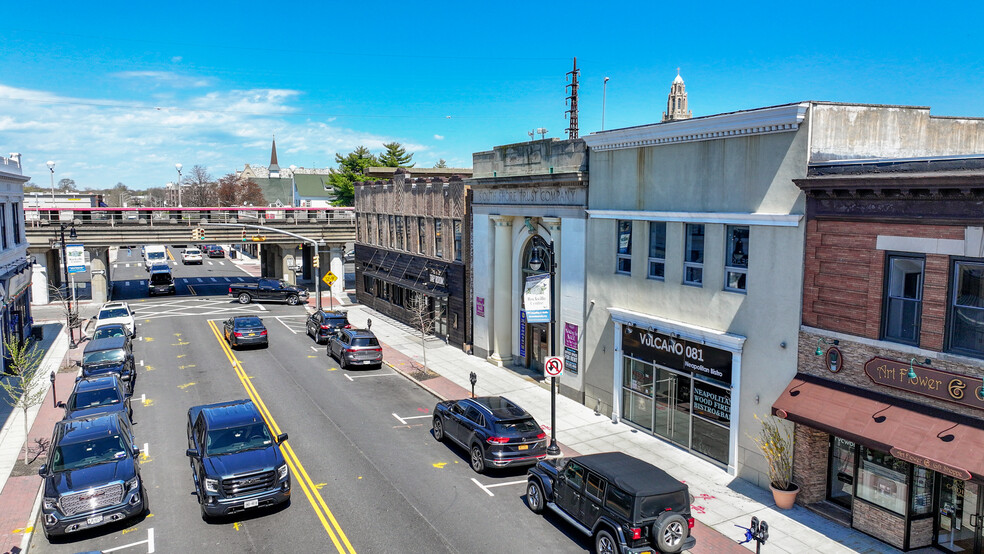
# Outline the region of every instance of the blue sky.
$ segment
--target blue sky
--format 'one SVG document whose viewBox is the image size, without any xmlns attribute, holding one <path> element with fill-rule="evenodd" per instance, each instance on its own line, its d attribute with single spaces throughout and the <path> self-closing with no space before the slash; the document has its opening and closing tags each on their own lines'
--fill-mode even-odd
<svg viewBox="0 0 984 554">
<path fill-rule="evenodd" d="M 48 185 L 47 159 L 56 162 L 55 179 L 73 178 L 79 186 L 106 187 L 122 181 L 133 188 L 161 185 L 176 178 L 174 163 L 205 165 L 216 178 L 248 163 L 267 165 L 271 135 L 276 134 L 280 165 L 333 167 L 335 152 L 347 153 L 362 143 L 377 153 L 385 141 L 403 142 L 421 167 L 432 167 L 441 157 L 454 167 L 471 167 L 471 153 L 529 139 L 527 131 L 545 126 L 549 137 L 566 137 L 565 75 L 577 55 L 580 72 L 580 135 L 601 129 L 603 79 L 607 75 L 606 129 L 659 122 L 677 66 L 685 80 L 692 114 L 699 116 L 805 100 L 930 106 L 934 115 L 984 117 L 984 48 L 981 41 L 982 1 L 944 4 L 843 2 L 813 3 L 660 3 L 656 2 L 472 3 L 451 2 L 403 3 L 177 2 L 18 2 L 5 6 L 0 41 L 0 153 L 22 152 L 25 171 L 37 184 Z"/>
</svg>

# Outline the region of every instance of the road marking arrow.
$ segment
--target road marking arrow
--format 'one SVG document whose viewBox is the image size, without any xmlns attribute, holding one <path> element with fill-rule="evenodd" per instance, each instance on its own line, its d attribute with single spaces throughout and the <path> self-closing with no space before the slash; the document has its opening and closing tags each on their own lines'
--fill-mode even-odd
<svg viewBox="0 0 984 554">
<path fill-rule="evenodd" d="M 443 469 L 447 464 L 446 462 L 438 462 L 440 463 L 436 463 L 432 464 L 432 466 L 439 469 Z"/>
</svg>

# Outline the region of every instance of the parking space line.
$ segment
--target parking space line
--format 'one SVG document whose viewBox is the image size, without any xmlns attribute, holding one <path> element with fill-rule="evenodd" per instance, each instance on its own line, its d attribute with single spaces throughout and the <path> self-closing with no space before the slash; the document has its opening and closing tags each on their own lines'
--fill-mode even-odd
<svg viewBox="0 0 984 554">
<path fill-rule="evenodd" d="M 104 553 L 110 553 L 144 544 L 148 544 L 148 554 L 155 554 L 154 533 L 154 528 L 148 528 L 148 539 L 129 544 L 102 550 L 99 552 Z"/>
<path fill-rule="evenodd" d="M 433 417 L 429 414 L 427 415 L 415 416 L 399 417 L 396 413 L 392 413 L 393 417 L 397 419 L 402 424 L 407 424 L 406 420 Z"/>
<path fill-rule="evenodd" d="M 294 334 L 298 334 L 298 331 L 296 331 L 289 326 L 283 321 L 282 321 L 279 316 L 274 318 L 278 321 L 285 327 Z"/>
<path fill-rule="evenodd" d="M 495 496 L 493 492 L 489 489 L 497 487 L 513 485 L 520 484 L 524 484 L 527 482 L 526 480 L 492 484 L 488 485 L 484 485 L 474 478 L 471 478 L 471 481 L 484 491 L 490 496 Z"/>
<path fill-rule="evenodd" d="M 144 457 L 149 457 L 149 443 L 144 443 L 144 448 L 142 453 Z"/>
<path fill-rule="evenodd" d="M 383 377 L 384 376 L 396 376 L 399 374 L 395 373 L 374 374 L 372 375 L 359 375 L 353 376 L 346 373 L 345 377 L 352 381 L 357 378 Z"/>
</svg>

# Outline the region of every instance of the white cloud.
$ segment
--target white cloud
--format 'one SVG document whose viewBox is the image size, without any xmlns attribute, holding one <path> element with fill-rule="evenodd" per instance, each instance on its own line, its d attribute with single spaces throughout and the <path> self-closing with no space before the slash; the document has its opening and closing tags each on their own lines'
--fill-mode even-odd
<svg viewBox="0 0 984 554">
<path fill-rule="evenodd" d="M 445 137 L 443 135 L 435 134 L 434 133 L 433 138 L 436 140 L 444 140 Z"/>
<path fill-rule="evenodd" d="M 211 83 L 208 79 L 196 77 L 191 77 L 172 72 L 164 71 L 125 71 L 112 74 L 114 76 L 123 79 L 138 81 L 145 85 L 149 82 L 157 86 L 164 85 L 179 88 L 199 88 L 207 86 Z"/>
<path fill-rule="evenodd" d="M 183 59 L 183 57 L 181 56 L 175 56 L 171 58 L 171 61 L 174 63 L 180 63 Z"/>
</svg>

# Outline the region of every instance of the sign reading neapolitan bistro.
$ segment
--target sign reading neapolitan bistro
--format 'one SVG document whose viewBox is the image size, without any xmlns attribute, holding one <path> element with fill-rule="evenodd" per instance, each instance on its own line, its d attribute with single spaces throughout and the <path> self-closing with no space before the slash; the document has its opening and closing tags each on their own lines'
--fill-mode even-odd
<svg viewBox="0 0 984 554">
<path fill-rule="evenodd" d="M 874 383 L 978 409 L 984 409 L 984 380 L 980 377 L 958 374 L 918 365 L 911 366 L 917 377 L 911 380 L 908 376 L 910 363 L 875 356 L 864 365 L 865 373 Z"/>
<path fill-rule="evenodd" d="M 679 338 L 629 325 L 625 325 L 622 340 L 622 347 L 624 354 L 640 360 L 683 372 L 701 376 L 712 380 L 730 388 L 732 381 L 732 352 L 705 345 L 701 343 Z"/>
</svg>

